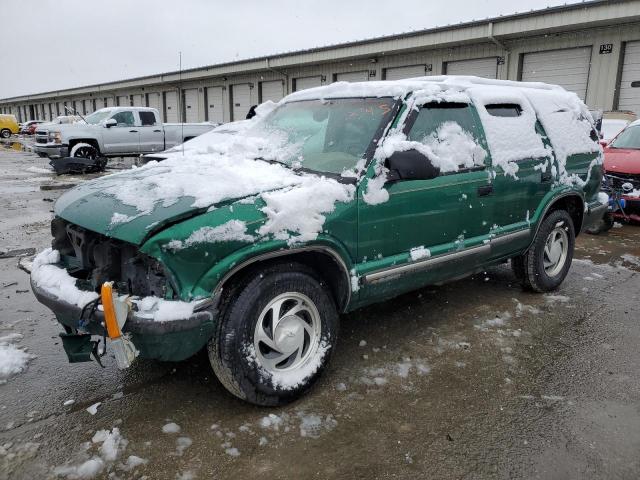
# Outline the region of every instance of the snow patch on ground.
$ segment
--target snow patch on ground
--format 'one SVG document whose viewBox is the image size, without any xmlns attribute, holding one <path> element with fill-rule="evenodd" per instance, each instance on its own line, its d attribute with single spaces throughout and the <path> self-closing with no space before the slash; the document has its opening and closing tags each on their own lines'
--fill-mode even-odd
<svg viewBox="0 0 640 480">
<path fill-rule="evenodd" d="M 21 334 L 13 333 L 0 338 L 0 384 L 6 383 L 9 378 L 22 372 L 27 369 L 28 362 L 36 357 L 28 353 L 23 349 L 14 345 L 13 343 L 23 338 Z"/>
<path fill-rule="evenodd" d="M 181 431 L 181 427 L 177 424 L 173 422 L 172 422 L 165 424 L 162 428 L 162 432 L 167 434 L 171 434 L 178 433 Z"/>
</svg>

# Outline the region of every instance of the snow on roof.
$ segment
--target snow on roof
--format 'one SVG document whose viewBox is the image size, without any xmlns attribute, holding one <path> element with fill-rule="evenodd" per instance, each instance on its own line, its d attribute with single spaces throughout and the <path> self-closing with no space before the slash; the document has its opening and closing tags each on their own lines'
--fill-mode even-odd
<svg viewBox="0 0 640 480">
<path fill-rule="evenodd" d="M 444 76 L 431 76 L 389 81 L 347 82 L 336 82 L 329 85 L 308 89 L 293 93 L 284 98 L 283 102 L 318 99 L 358 97 L 402 97 L 411 92 L 426 90 L 434 92 L 451 90 L 456 91 L 465 91 L 472 88 L 478 89 L 485 87 L 506 87 L 511 88 L 545 90 L 551 91 L 556 90 L 564 91 L 563 87 L 539 82 L 521 82 L 506 80 L 489 79 L 471 76 Z"/>
</svg>

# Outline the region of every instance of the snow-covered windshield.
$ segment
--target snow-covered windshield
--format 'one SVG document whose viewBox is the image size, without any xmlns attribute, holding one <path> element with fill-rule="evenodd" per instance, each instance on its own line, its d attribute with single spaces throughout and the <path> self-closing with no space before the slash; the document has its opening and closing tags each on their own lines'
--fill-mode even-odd
<svg viewBox="0 0 640 480">
<path fill-rule="evenodd" d="M 601 130 L 603 139 L 607 140 L 611 140 L 629 124 L 629 122 L 625 120 L 617 119 L 603 119 Z"/>
<path fill-rule="evenodd" d="M 111 110 L 99 110 L 84 118 L 88 124 L 98 124 L 107 118 L 112 112 Z"/>
<path fill-rule="evenodd" d="M 614 141 L 609 145 L 613 148 L 636 149 L 640 149 L 640 125 L 635 125 L 626 128 L 623 132 L 619 134 Z"/>
<path fill-rule="evenodd" d="M 278 107 L 253 129 L 249 134 L 265 137 L 282 146 L 284 151 L 291 152 L 286 155 L 285 163 L 324 173 L 339 174 L 346 170 L 354 168 L 366 152 L 381 124 L 389 120 L 394 102 L 393 98 L 347 98 L 327 100 L 309 100 L 286 103 Z"/>
</svg>

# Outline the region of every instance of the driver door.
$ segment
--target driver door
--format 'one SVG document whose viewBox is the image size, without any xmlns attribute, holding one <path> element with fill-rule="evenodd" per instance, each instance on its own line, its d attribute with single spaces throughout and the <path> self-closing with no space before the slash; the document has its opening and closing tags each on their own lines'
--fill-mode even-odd
<svg viewBox="0 0 640 480">
<path fill-rule="evenodd" d="M 119 111 L 109 118 L 116 120 L 117 125 L 104 129 L 103 134 L 103 141 L 106 154 L 129 153 L 139 153 L 139 127 L 136 126 L 136 119 L 133 111 Z"/>
<path fill-rule="evenodd" d="M 451 103 L 441 102 L 428 104 L 409 115 L 404 130 L 408 140 L 417 141 L 434 148 L 434 140 L 440 146 L 433 151 L 442 157 L 449 155 L 463 164 L 469 165 L 468 159 L 455 157 L 462 155 L 481 155 L 480 160 L 472 159 L 472 167 L 461 165 L 457 171 L 442 173 L 434 179 L 395 181 L 384 186 L 389 195 L 388 201 L 375 205 L 366 204 L 363 197 L 367 187 L 359 189 L 359 244 L 357 273 L 362 283 L 361 296 L 389 297 L 418 287 L 422 284 L 436 282 L 468 272 L 488 258 L 490 249 L 488 242 L 490 230 L 493 223 L 492 182 L 488 169 L 489 157 L 482 155 L 482 150 L 461 150 L 456 147 L 456 138 L 443 138 L 453 124 L 461 126 L 453 130 L 466 139 L 471 139 L 486 152 L 488 151 L 478 117 L 472 106 L 465 103 Z"/>
</svg>

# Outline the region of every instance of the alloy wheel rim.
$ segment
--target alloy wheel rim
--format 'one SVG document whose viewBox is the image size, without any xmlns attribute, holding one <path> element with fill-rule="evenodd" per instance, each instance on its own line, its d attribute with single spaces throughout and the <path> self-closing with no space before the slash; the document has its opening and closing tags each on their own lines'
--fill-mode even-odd
<svg viewBox="0 0 640 480">
<path fill-rule="evenodd" d="M 306 296 L 297 292 L 288 292 L 279 295 L 270 301 L 260 314 L 254 333 L 254 346 L 257 360 L 262 368 L 273 374 L 292 371 L 299 368 L 316 355 L 319 347 L 321 335 L 321 320 L 320 315 L 314 303 Z"/>
<path fill-rule="evenodd" d="M 95 159 L 95 153 L 91 148 L 87 147 L 80 147 L 75 153 L 75 157 L 91 159 Z"/>
<path fill-rule="evenodd" d="M 548 276 L 553 277 L 559 274 L 562 270 L 566 262 L 568 254 L 569 240 L 566 230 L 561 226 L 556 226 L 549 234 L 545 242 L 543 257 L 543 261 L 544 269 Z"/>
</svg>

